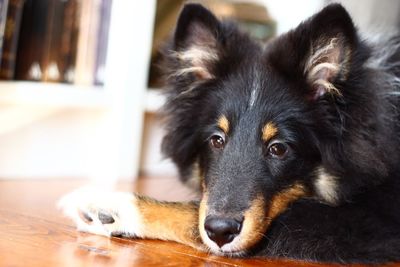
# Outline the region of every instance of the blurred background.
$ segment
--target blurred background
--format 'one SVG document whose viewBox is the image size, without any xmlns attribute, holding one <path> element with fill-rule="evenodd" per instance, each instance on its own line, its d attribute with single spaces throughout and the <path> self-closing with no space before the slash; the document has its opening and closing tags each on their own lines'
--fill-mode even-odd
<svg viewBox="0 0 400 267">
<path fill-rule="evenodd" d="M 171 176 L 177 173 L 170 161 L 162 159 L 160 144 L 163 135 L 162 120 L 158 111 L 165 99 L 160 92 L 163 84 L 156 66 L 160 59 L 158 50 L 171 33 L 184 0 L 153 0 L 139 1 L 117 0 L 0 0 L 0 179 L 25 179 L 88 178 L 98 181 L 134 180 L 139 175 Z M 222 18 L 232 18 L 238 21 L 241 28 L 259 40 L 265 41 L 287 31 L 332 1 L 322 0 L 260 0 L 222 1 L 199 0 Z M 365 34 L 372 35 L 399 30 L 400 23 L 400 0 L 342 0 L 342 4 L 347 7 L 359 29 Z"/>
</svg>

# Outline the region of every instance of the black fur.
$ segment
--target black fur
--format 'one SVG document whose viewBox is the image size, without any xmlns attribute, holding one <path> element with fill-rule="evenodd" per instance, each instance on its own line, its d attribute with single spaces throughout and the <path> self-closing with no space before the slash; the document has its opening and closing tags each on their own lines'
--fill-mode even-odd
<svg viewBox="0 0 400 267">
<path fill-rule="evenodd" d="M 257 43 L 241 32 L 230 22 L 220 22 L 206 9 L 199 5 L 189 3 L 182 11 L 173 40 L 165 50 L 165 71 L 169 88 L 166 112 L 168 117 L 167 132 L 163 144 L 163 150 L 177 165 L 183 181 L 190 179 L 197 165 L 209 196 L 209 208 L 216 213 L 240 217 L 257 195 L 261 194 L 269 202 L 275 193 L 296 183 L 304 184 L 311 196 L 296 201 L 271 224 L 262 240 L 241 254 L 249 256 L 282 257 L 318 261 L 348 263 L 354 262 L 379 263 L 400 260 L 400 165 L 400 117 L 399 113 L 400 87 L 400 36 L 393 36 L 379 44 L 369 44 L 361 39 L 347 12 L 338 4 L 330 5 L 295 29 L 265 44 Z M 307 63 L 315 50 L 328 44 L 333 37 L 337 43 L 331 55 L 317 60 L 316 64 L 333 58 L 339 67 L 336 72 L 325 71 L 317 73 L 318 78 L 322 78 L 334 85 L 338 92 L 331 92 L 325 87 L 314 84 L 307 77 Z M 277 125 L 279 133 L 278 139 L 288 146 L 288 154 L 283 160 L 268 155 L 267 146 L 261 139 L 261 128 L 270 121 Z M 336 179 L 334 203 L 319 195 L 315 186 L 318 167 Z M 225 147 L 219 151 L 209 146 L 210 137 L 221 132 L 216 123 L 220 115 L 226 115 L 230 124 L 230 132 L 225 138 Z M 215 56 L 205 57 L 201 62 L 176 56 L 189 50 L 194 45 Z M 200 71 L 180 71 L 200 63 Z M 254 89 L 257 96 L 251 96 Z"/>
</svg>

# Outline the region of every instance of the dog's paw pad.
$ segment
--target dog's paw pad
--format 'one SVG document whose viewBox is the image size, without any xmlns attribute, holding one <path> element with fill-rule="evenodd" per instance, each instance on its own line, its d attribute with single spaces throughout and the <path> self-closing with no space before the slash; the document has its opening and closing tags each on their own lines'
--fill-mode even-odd
<svg viewBox="0 0 400 267">
<path fill-rule="evenodd" d="M 98 218 L 101 223 L 104 224 L 112 224 L 116 221 L 115 220 L 112 215 L 108 214 L 104 212 L 100 211 L 98 214 Z"/>
<path fill-rule="evenodd" d="M 79 216 L 82 220 L 83 221 L 88 224 L 90 224 L 94 221 L 93 220 L 87 212 L 85 212 L 79 211 Z"/>
</svg>

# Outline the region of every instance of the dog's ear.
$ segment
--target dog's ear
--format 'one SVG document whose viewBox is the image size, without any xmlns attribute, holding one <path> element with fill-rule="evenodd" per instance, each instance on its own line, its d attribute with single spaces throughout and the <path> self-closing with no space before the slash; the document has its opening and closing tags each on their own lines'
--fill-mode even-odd
<svg viewBox="0 0 400 267">
<path fill-rule="evenodd" d="M 220 33 L 220 23 L 216 17 L 208 10 L 199 4 L 188 4 L 184 6 L 178 20 L 177 25 L 170 49 L 166 54 L 174 64 L 169 64 L 171 73 L 174 78 L 181 77 L 187 77 L 198 80 L 207 80 L 214 77 L 213 70 L 213 64 L 219 59 Z"/>
<path fill-rule="evenodd" d="M 328 93 L 341 96 L 342 92 L 338 85 L 342 83 L 347 79 L 351 64 L 353 52 L 356 48 L 357 40 L 357 33 L 351 18 L 345 9 L 339 4 L 333 4 L 328 6 L 290 32 L 283 36 L 274 43 L 274 46 L 270 54 L 271 60 L 280 69 L 292 77 L 305 79 L 306 82 L 311 90 L 307 91 L 309 98 L 316 99 Z"/>
</svg>

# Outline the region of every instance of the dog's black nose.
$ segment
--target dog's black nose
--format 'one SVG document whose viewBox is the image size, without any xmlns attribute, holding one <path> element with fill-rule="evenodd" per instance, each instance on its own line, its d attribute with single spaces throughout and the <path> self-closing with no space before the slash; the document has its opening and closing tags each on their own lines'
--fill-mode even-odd
<svg viewBox="0 0 400 267">
<path fill-rule="evenodd" d="M 208 237 L 216 243 L 220 247 L 230 242 L 239 234 L 241 230 L 242 222 L 234 219 L 230 219 L 215 217 L 207 217 L 204 226 L 207 233 Z"/>
</svg>

